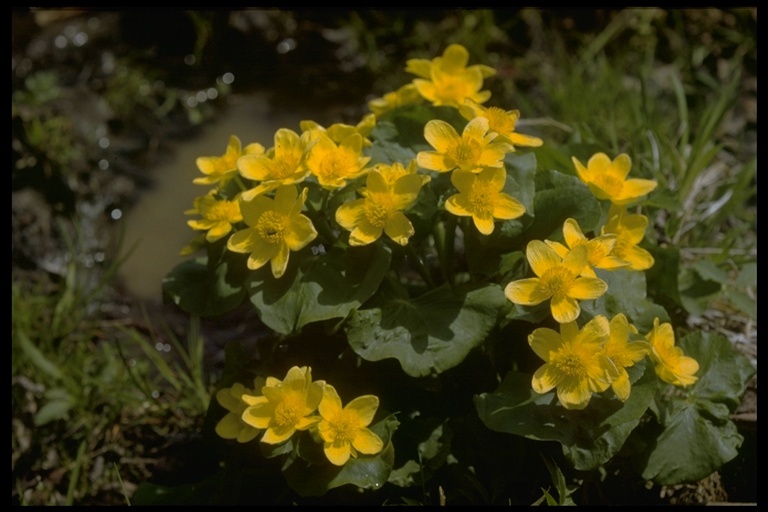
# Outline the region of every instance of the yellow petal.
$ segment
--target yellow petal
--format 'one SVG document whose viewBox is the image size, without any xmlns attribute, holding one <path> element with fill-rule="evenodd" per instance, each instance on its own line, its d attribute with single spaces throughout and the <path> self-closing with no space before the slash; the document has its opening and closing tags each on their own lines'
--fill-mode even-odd
<svg viewBox="0 0 768 512">
<path fill-rule="evenodd" d="M 350 245 L 357 246 L 367 245 L 375 241 L 380 238 L 384 228 L 380 226 L 375 226 L 369 222 L 366 218 L 363 218 L 356 228 L 350 233 Z"/>
<path fill-rule="evenodd" d="M 248 179 L 256 181 L 261 181 L 268 178 L 270 176 L 272 167 L 272 160 L 262 155 L 243 155 L 237 161 L 237 165 L 240 175 Z"/>
<path fill-rule="evenodd" d="M 558 386 L 559 386 L 565 375 L 549 364 L 545 364 L 536 370 L 532 379 L 532 387 L 535 392 L 541 394 L 545 393 Z"/>
<path fill-rule="evenodd" d="M 454 167 L 453 165 L 449 166 L 445 160 L 445 155 L 442 153 L 430 151 L 422 151 L 417 154 L 416 160 L 420 168 L 442 172 L 450 171 Z"/>
<path fill-rule="evenodd" d="M 629 204 L 653 191 L 657 186 L 657 182 L 652 180 L 640 179 L 631 179 L 624 182 L 621 195 L 617 198 L 613 198 L 613 203 L 620 205 Z"/>
<path fill-rule="evenodd" d="M 579 276 L 588 262 L 588 248 L 583 244 L 572 248 L 562 261 L 562 267 L 572 276 Z M 545 246 L 549 249 L 549 245 L 543 244 Z"/>
<path fill-rule="evenodd" d="M 544 242 L 537 240 L 530 241 L 526 248 L 526 257 L 532 269 L 536 275 L 540 277 L 548 270 L 560 265 L 563 261 L 557 253 Z"/>
<path fill-rule="evenodd" d="M 321 416 L 326 419 L 335 417 L 342 409 L 342 402 L 336 390 L 332 385 L 328 384 L 324 389 L 322 399 L 319 404 L 318 409 Z"/>
<path fill-rule="evenodd" d="M 273 258 L 278 251 L 279 245 L 266 243 L 262 240 L 253 236 L 252 239 L 253 245 L 247 261 L 247 265 L 249 269 L 256 270 L 260 268 Z"/>
<path fill-rule="evenodd" d="M 224 439 L 236 439 L 244 426 L 240 417 L 233 413 L 228 413 L 218 422 L 215 428 L 215 432 Z"/>
<path fill-rule="evenodd" d="M 502 193 L 495 200 L 493 212 L 493 217 L 498 219 L 509 220 L 518 218 L 524 214 L 526 210 L 524 206 L 516 199 L 506 194 Z"/>
<path fill-rule="evenodd" d="M 268 428 L 261 439 L 261 442 L 269 444 L 278 444 L 287 440 L 295 433 L 296 429 L 288 426 L 279 427 L 278 425 L 271 428 Z"/>
<path fill-rule="evenodd" d="M 552 329 L 546 328 L 536 328 L 528 337 L 528 342 L 531 347 L 538 356 L 546 362 L 549 362 L 552 354 L 562 346 L 563 342 L 561 335 Z"/>
<path fill-rule="evenodd" d="M 431 120 L 427 122 L 424 131 L 424 136 L 428 143 L 440 153 L 445 153 L 450 147 L 453 142 L 459 139 L 459 135 L 453 127 L 445 121 L 439 120 Z"/>
<path fill-rule="evenodd" d="M 623 153 L 616 157 L 612 163 L 615 173 L 618 177 L 622 179 L 626 179 L 630 171 L 631 167 L 631 158 L 627 154 Z"/>
<path fill-rule="evenodd" d="M 254 246 L 255 238 L 255 230 L 248 228 L 243 230 L 235 232 L 227 241 L 227 248 L 231 251 L 241 253 L 247 253 L 251 252 Z"/>
<path fill-rule="evenodd" d="M 458 169 L 451 174 L 451 181 L 458 191 L 465 194 L 470 192 L 478 178 L 478 174 L 468 171 Z"/>
<path fill-rule="evenodd" d="M 510 282 L 505 288 L 505 295 L 507 299 L 516 304 L 527 306 L 534 306 L 550 298 L 551 294 L 540 286 L 540 278 L 529 278 Z"/>
<path fill-rule="evenodd" d="M 494 230 L 494 220 L 493 216 L 489 215 L 472 215 L 473 220 L 475 225 L 480 233 L 484 235 L 490 235 Z"/>
<path fill-rule="evenodd" d="M 263 429 L 268 428 L 271 419 L 274 413 L 274 407 L 268 403 L 261 403 L 249 407 L 242 413 L 241 418 L 245 423 L 253 427 Z"/>
<path fill-rule="evenodd" d="M 580 307 L 577 301 L 561 293 L 557 293 L 552 296 L 550 307 L 553 317 L 558 323 L 566 323 L 575 321 L 578 317 L 580 313 Z"/>
<path fill-rule="evenodd" d="M 344 409 L 355 413 L 360 420 L 363 426 L 368 426 L 371 422 L 379 406 L 379 399 L 374 395 L 365 395 L 356 398 L 348 403 Z"/>
<path fill-rule="evenodd" d="M 573 248 L 587 240 L 581 229 L 578 223 L 575 219 L 569 218 L 564 222 L 563 229 L 563 233 L 566 244 L 568 247 Z"/>
<path fill-rule="evenodd" d="M 566 256 L 571 249 L 558 242 L 547 240 L 544 241 L 562 258 Z"/>
<path fill-rule="evenodd" d="M 465 47 L 459 44 L 451 44 L 443 52 L 441 64 L 442 69 L 450 73 L 457 73 L 463 70 L 468 62 L 469 58 L 469 54 Z"/>
<path fill-rule="evenodd" d="M 586 300 L 595 299 L 603 295 L 607 290 L 607 284 L 599 278 L 585 277 L 577 277 L 567 291 L 567 292 L 570 297 L 580 300 Z"/>
<path fill-rule="evenodd" d="M 580 410 L 586 407 L 591 397 L 591 393 L 586 379 L 566 379 L 557 386 L 557 393 L 559 401 L 566 409 L 573 410 Z"/>
<path fill-rule="evenodd" d="M 646 270 L 652 267 L 655 261 L 651 253 L 644 249 L 636 246 L 628 246 L 621 255 L 622 259 L 629 263 L 629 267 L 633 270 L 639 271 Z"/>
<path fill-rule="evenodd" d="M 359 452 L 365 454 L 375 454 L 380 452 L 383 447 L 383 442 L 380 437 L 368 428 L 362 428 L 356 432 L 356 434 L 352 441 L 352 446 Z"/>
<path fill-rule="evenodd" d="M 463 136 L 464 138 L 468 137 L 480 141 L 484 139 L 489 128 L 488 119 L 483 117 L 476 117 L 469 122 L 465 127 L 463 131 Z"/>
<path fill-rule="evenodd" d="M 346 442 L 336 442 L 332 443 L 324 443 L 324 451 L 329 461 L 333 464 L 339 466 L 343 466 L 349 459 L 351 454 L 350 443 Z"/>
<path fill-rule="evenodd" d="M 408 243 L 408 239 L 415 233 L 415 231 L 409 219 L 402 212 L 394 212 L 387 220 L 384 229 L 385 233 L 394 241 L 403 247 Z"/>
<path fill-rule="evenodd" d="M 623 402 L 629 398 L 631 390 L 631 385 L 629 377 L 627 371 L 622 368 L 619 372 L 619 376 L 611 385 L 612 388 L 617 397 Z"/>
<path fill-rule="evenodd" d="M 258 436 L 260 432 L 260 430 L 248 426 L 244 426 L 241 430 L 239 434 L 236 439 L 238 443 L 245 443 L 249 442 Z"/>
<path fill-rule="evenodd" d="M 303 248 L 311 242 L 317 237 L 317 232 L 309 218 L 303 215 L 292 217 L 289 229 L 285 232 L 284 240 L 288 248 L 293 251 L 297 251 Z"/>
</svg>

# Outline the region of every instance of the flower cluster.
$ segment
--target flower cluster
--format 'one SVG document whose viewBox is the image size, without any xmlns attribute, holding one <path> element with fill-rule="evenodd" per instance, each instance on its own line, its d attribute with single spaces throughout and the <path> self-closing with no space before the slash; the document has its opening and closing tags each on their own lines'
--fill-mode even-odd
<svg viewBox="0 0 768 512">
<path fill-rule="evenodd" d="M 454 286 L 454 242 L 458 228 L 481 247 L 507 235 L 497 233 L 513 225 L 525 229 L 534 217 L 532 190 L 525 191 L 514 165 L 519 147 L 542 147 L 543 139 L 517 132 L 520 111 L 485 105 L 491 95 L 482 85 L 496 70 L 481 64 L 470 65 L 467 48 L 453 43 L 438 58 L 408 60 L 405 70 L 416 76 L 410 83 L 369 103 L 370 112 L 355 124 L 338 123 L 325 127 L 309 119 L 299 123 L 300 132 L 279 128 L 269 149 L 257 142 L 244 146 L 232 135 L 224 155 L 198 158 L 197 167 L 204 175 L 193 182 L 214 187 L 195 200 L 188 226 L 201 233 L 182 251 L 185 255 L 217 243 L 220 250 L 247 255 L 246 268 L 255 271 L 269 264 L 272 280 L 286 275 L 292 253 L 311 248 L 313 255 L 347 253 L 352 262 L 362 246 L 383 245 L 393 254 L 390 278 L 395 281 L 401 277 L 399 264 L 405 254 L 428 288 L 436 288 L 424 248 L 434 248 L 444 280 Z M 547 362 L 533 377 L 533 389 L 542 393 L 556 388 L 560 402 L 568 408 L 584 408 L 592 394 L 612 387 L 618 398 L 626 401 L 631 387 L 626 369 L 649 354 L 657 364 L 658 377 L 681 387 L 693 383 L 698 366 L 675 347 L 670 327 L 656 326 L 646 341 L 628 341 L 637 331 L 622 313 L 610 320 L 598 314 L 579 329 L 580 302 L 598 299 L 609 291 L 603 272 L 648 270 L 655 258 L 641 246 L 649 220 L 632 206 L 656 188 L 656 181 L 628 178 L 632 163 L 627 153 L 613 158 L 597 152 L 585 164 L 571 156 L 580 190 L 591 191 L 590 201 L 603 204 L 601 222 L 585 231 L 575 218 L 565 218 L 558 241 L 523 235 L 527 263 L 534 276 L 512 280 L 503 287 L 507 302 L 529 308 L 549 301 L 550 314 L 560 325 L 560 333 L 547 328 L 536 329 L 528 340 L 536 353 Z M 294 368 L 284 381 L 269 380 L 258 396 L 234 387 L 218 399 L 234 415 L 220 425 L 229 437 L 247 441 L 263 430 L 262 443 L 281 443 L 300 430 L 312 429 L 324 440 L 329 460 L 340 464 L 356 451 L 369 454 L 376 444 L 366 428 L 376 404 L 373 396 L 356 400 L 343 409 L 333 387 L 311 382 L 309 369 Z M 395 139 L 399 112 L 420 120 L 418 141 Z M 303 277 L 305 282 L 325 282 L 326 276 Z M 352 301 L 341 317 L 361 304 Z M 313 318 L 327 319 L 330 314 L 326 309 Z M 408 317 L 391 323 L 409 325 Z M 461 278 L 471 281 L 471 271 Z M 508 253 L 520 247 L 506 246 Z M 344 268 L 336 277 L 347 276 Z"/>
<path fill-rule="evenodd" d="M 311 367 L 291 367 L 283 380 L 269 376 L 264 383 L 257 378 L 254 384 L 255 392 L 238 383 L 218 391 L 217 400 L 228 412 L 216 426 L 216 433 L 224 439 L 235 439 L 241 443 L 248 442 L 261 435 L 260 442 L 273 445 L 284 443 L 300 431 L 310 431 L 314 438 L 322 442 L 325 455 L 332 464 L 342 467 L 352 457 L 357 458 L 358 454 L 375 455 L 383 449 L 383 443 L 380 437 L 369 428 L 379 405 L 379 399 L 371 394 L 355 398 L 344 407 L 335 387 L 322 381 L 312 381 Z"/>
<path fill-rule="evenodd" d="M 664 381 L 681 387 L 695 383 L 699 364 L 674 345 L 674 336 L 670 323 L 659 325 L 659 318 L 655 319 L 654 329 L 646 336 L 647 341 L 629 342 L 630 333 L 638 333 L 622 313 L 609 321 L 600 314 L 579 329 L 576 321 L 581 311 L 579 300 L 598 299 L 608 290 L 608 284 L 597 276 L 594 269 L 643 271 L 651 267 L 654 262 L 652 255 L 638 245 L 644 238 L 648 220 L 644 215 L 628 213 L 626 206 L 640 199 L 656 187 L 656 181 L 626 178 L 632 165 L 629 156 L 623 153 L 612 161 L 602 152 L 591 157 L 586 168 L 574 157 L 573 162 L 580 180 L 587 185 L 597 199 L 610 201 L 608 220 L 600 229 L 600 235 L 590 239 L 584 233 L 575 219 L 567 218 L 562 229 L 565 244 L 549 240 L 529 242 L 526 249 L 527 260 L 536 277 L 512 281 L 505 287 L 505 295 L 511 302 L 524 306 L 535 306 L 549 299 L 552 316 L 560 325 L 560 334 L 548 328 L 537 328 L 529 337 L 529 345 L 547 363 L 534 374 L 532 385 L 536 392 L 545 393 L 556 387 L 559 402 L 568 409 L 582 409 L 588 404 L 592 393 L 605 391 L 610 385 L 620 400 L 625 401 L 629 396 L 631 387 L 626 368 L 643 359 L 647 353 L 656 364 L 656 374 Z"/>
</svg>

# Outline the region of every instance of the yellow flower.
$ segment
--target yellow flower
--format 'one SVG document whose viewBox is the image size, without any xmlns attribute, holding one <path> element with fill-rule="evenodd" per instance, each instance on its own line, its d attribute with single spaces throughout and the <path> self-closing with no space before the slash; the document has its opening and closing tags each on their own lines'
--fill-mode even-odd
<svg viewBox="0 0 768 512">
<path fill-rule="evenodd" d="M 232 225 L 243 220 L 238 201 L 218 200 L 211 194 L 206 195 L 195 198 L 193 209 L 185 211 L 186 214 L 198 214 L 202 216 L 202 219 L 186 221 L 188 225 L 195 230 L 206 231 L 205 239 L 209 242 L 214 242 L 224 237 L 232 231 Z"/>
<path fill-rule="evenodd" d="M 579 245 L 586 245 L 588 252 L 588 263 L 581 275 L 591 277 L 597 277 L 592 268 L 592 267 L 610 270 L 628 266 L 627 262 L 621 259 L 612 253 L 616 243 L 616 236 L 608 234 L 599 236 L 593 239 L 587 239 L 576 220 L 569 218 L 564 222 L 563 229 L 563 234 L 567 247 L 560 243 L 547 240 L 545 242 L 557 252 L 561 257 L 565 257 L 569 250 L 574 248 Z"/>
<path fill-rule="evenodd" d="M 637 329 L 629 323 L 624 314 L 617 314 L 610 322 L 610 336 L 602 349 L 602 353 L 612 361 L 616 367 L 618 373 L 616 379 L 611 384 L 613 391 L 621 401 L 625 401 L 630 397 L 631 385 L 626 368 L 632 366 L 644 358 L 650 350 L 650 346 L 645 341 L 629 341 L 630 333 L 637 333 Z"/>
<path fill-rule="evenodd" d="M 616 207 L 612 205 L 609 211 L 609 221 L 601 230 L 601 234 L 612 234 L 616 236 L 616 241 L 612 254 L 628 263 L 628 269 L 639 271 L 651 268 L 654 263 L 654 258 L 648 251 L 638 246 L 644 237 L 648 223 L 648 218 L 640 214 L 629 214 L 624 207 Z"/>
<path fill-rule="evenodd" d="M 360 191 L 364 197 L 342 205 L 336 210 L 336 220 L 344 228 L 351 231 L 349 243 L 354 246 L 367 245 L 378 239 L 384 233 L 397 243 L 404 246 L 414 233 L 414 228 L 403 212 L 416 201 L 421 187 L 431 179 L 427 176 L 406 172 L 401 163 L 396 163 L 391 166 L 380 164 L 368 173 L 365 188 Z M 391 180 L 393 176 L 400 176 L 388 183 L 388 176 Z"/>
<path fill-rule="evenodd" d="M 590 158 L 586 168 L 574 157 L 572 157 L 578 176 L 590 189 L 597 199 L 608 200 L 617 205 L 624 205 L 634 202 L 655 189 L 657 185 L 656 181 L 643 179 L 626 179 L 631 167 L 631 158 L 626 154 L 621 154 L 612 161 L 605 153 L 597 153 Z"/>
<path fill-rule="evenodd" d="M 317 425 L 317 430 L 324 443 L 324 452 L 331 463 L 338 466 L 342 466 L 349 460 L 350 456 L 357 457 L 358 453 L 369 454 L 376 454 L 382 450 L 383 444 L 381 438 L 367 427 L 373 419 L 379 404 L 379 398 L 373 395 L 365 395 L 354 399 L 342 408 L 342 402 L 337 392 L 333 386 L 327 384 L 318 408 L 322 419 Z"/>
<path fill-rule="evenodd" d="M 324 381 L 311 382 L 311 368 L 292 367 L 287 373 L 284 381 L 270 380 L 261 390 L 264 397 L 244 397 L 254 403 L 246 408 L 242 415 L 242 420 L 250 426 L 260 429 L 266 429 L 261 441 L 268 444 L 277 444 L 286 441 L 298 430 L 306 430 L 312 426 L 320 420 L 320 416 L 312 416 L 321 401 L 323 394 Z"/>
<path fill-rule="evenodd" d="M 533 240 L 527 245 L 526 254 L 529 264 L 537 277 L 510 282 L 505 289 L 505 295 L 513 303 L 528 306 L 536 305 L 551 298 L 551 309 L 554 319 L 562 324 L 575 321 L 581 312 L 578 300 L 596 299 L 605 293 L 607 286 L 605 282 L 597 278 L 580 276 L 587 264 L 588 252 L 586 246 L 580 245 L 572 249 L 563 259 L 543 241 Z"/>
<path fill-rule="evenodd" d="M 417 154 L 417 161 L 420 167 L 440 172 L 447 172 L 457 168 L 466 171 L 479 172 L 485 167 L 503 168 L 503 161 L 506 153 L 511 151 L 511 147 L 506 143 L 495 141 L 496 135 L 488 133 L 488 120 L 484 118 L 475 118 L 466 125 L 460 137 L 457 132 L 450 124 L 441 120 L 429 120 L 425 126 L 424 135 L 429 144 L 437 151 L 422 151 Z"/>
<path fill-rule="evenodd" d="M 319 134 L 324 134 L 334 142 L 339 145 L 349 136 L 356 133 L 362 137 L 362 143 L 363 147 L 371 146 L 372 142 L 367 138 L 370 134 L 375 126 L 376 122 L 376 118 L 375 114 L 367 114 L 357 125 L 353 126 L 342 123 L 334 123 L 327 129 L 315 122 L 310 120 L 304 120 L 299 123 L 302 130 L 302 135 L 306 134 L 311 139 L 315 139 Z"/>
<path fill-rule="evenodd" d="M 381 116 L 390 111 L 403 106 L 419 104 L 423 101 L 416 87 L 412 82 L 401 87 L 396 91 L 387 93 L 382 97 L 371 100 L 368 104 L 370 110 L 377 116 Z"/>
<path fill-rule="evenodd" d="M 206 176 L 193 179 L 193 183 L 203 185 L 210 185 L 218 183 L 225 184 L 237 174 L 237 161 L 239 157 L 245 154 L 264 154 L 264 148 L 261 144 L 255 143 L 250 144 L 242 150 L 240 140 L 237 136 L 231 135 L 229 141 L 227 148 L 223 155 L 217 157 L 213 156 L 199 157 L 196 160 L 197 168 Z"/>
<path fill-rule="evenodd" d="M 237 165 L 240 175 L 250 180 L 261 182 L 258 186 L 242 193 L 242 199 L 247 202 L 259 195 L 270 192 L 281 185 L 287 185 L 299 183 L 309 174 L 309 169 L 303 167 L 305 152 L 309 142 L 309 136 L 300 136 L 290 129 L 279 129 L 274 136 L 274 146 L 265 154 L 257 155 L 253 154 L 241 156 L 237 161 Z"/>
<path fill-rule="evenodd" d="M 241 443 L 249 442 L 257 436 L 261 430 L 253 427 L 242 420 L 242 415 L 249 405 L 243 399 L 243 395 L 250 395 L 254 392 L 239 383 L 235 383 L 232 387 L 220 389 L 216 394 L 217 400 L 221 406 L 225 408 L 228 412 L 217 424 L 215 428 L 216 433 L 221 437 L 225 439 L 235 439 Z"/>
<path fill-rule="evenodd" d="M 678 386 L 687 386 L 695 383 L 699 379 L 694 375 L 699 369 L 699 363 L 693 358 L 685 355 L 680 347 L 675 346 L 674 332 L 670 323 L 659 324 L 659 319 L 655 317 L 653 329 L 645 336 L 651 347 L 650 357 L 656 363 L 655 370 L 658 377 L 665 382 Z"/>
<path fill-rule="evenodd" d="M 614 363 L 599 350 L 609 337 L 609 321 L 603 316 L 597 316 L 590 321 L 580 330 L 575 322 L 561 323 L 559 333 L 549 328 L 537 328 L 528 338 L 529 345 L 546 363 L 536 371 L 532 379 L 532 387 L 535 392 L 543 394 L 556 387 L 559 402 L 567 409 L 585 409 L 593 393 L 605 391 L 616 377 L 617 371 Z"/>
<path fill-rule="evenodd" d="M 514 151 L 514 146 L 522 146 L 537 147 L 542 145 L 543 141 L 539 138 L 518 133 L 515 130 L 517 122 L 520 116 L 519 110 L 504 111 L 503 109 L 496 107 L 484 107 L 471 99 L 467 99 L 464 105 L 459 107 L 459 111 L 464 118 L 471 120 L 477 117 L 483 117 L 489 120 L 489 129 L 491 133 L 497 133 L 499 137 L 497 140 L 509 143 Z"/>
<path fill-rule="evenodd" d="M 481 65 L 466 66 L 469 59 L 469 54 L 465 47 L 458 44 L 453 44 L 446 48 L 441 57 L 437 57 L 431 60 L 423 59 L 411 59 L 407 61 L 406 71 L 421 77 L 413 80 L 414 85 L 422 96 L 436 106 L 443 105 L 452 106 L 457 108 L 463 104 L 465 99 L 469 98 L 479 103 L 487 101 L 492 93 L 488 91 L 479 91 L 482 87 L 484 78 L 494 75 L 496 71 L 489 66 Z"/>
<path fill-rule="evenodd" d="M 491 234 L 494 229 L 494 219 L 508 220 L 517 218 L 525 214 L 525 208 L 521 203 L 511 196 L 502 192 L 506 178 L 506 171 L 502 168 L 487 168 L 478 173 L 456 170 L 451 176 L 451 181 L 459 192 L 446 200 L 445 209 L 456 216 L 470 216 L 478 230 L 485 235 Z"/>
<path fill-rule="evenodd" d="M 316 238 L 317 233 L 310 219 L 300 213 L 307 196 L 307 188 L 303 189 L 300 197 L 294 185 L 278 187 L 274 199 L 262 195 L 255 197 L 251 202 L 240 201 L 244 221 L 250 227 L 234 233 L 229 239 L 227 245 L 229 250 L 240 253 L 250 253 L 247 264 L 249 269 L 255 270 L 270 262 L 273 276 L 280 279 L 287 267 L 290 251 L 299 251 Z"/>
<path fill-rule="evenodd" d="M 349 135 L 338 145 L 324 133 L 318 133 L 315 145 L 310 150 L 305 164 L 317 178 L 320 185 L 327 189 L 333 189 L 343 187 L 347 182 L 367 172 L 365 165 L 370 161 L 370 157 L 362 156 L 362 136 L 358 133 L 353 133 Z"/>
</svg>

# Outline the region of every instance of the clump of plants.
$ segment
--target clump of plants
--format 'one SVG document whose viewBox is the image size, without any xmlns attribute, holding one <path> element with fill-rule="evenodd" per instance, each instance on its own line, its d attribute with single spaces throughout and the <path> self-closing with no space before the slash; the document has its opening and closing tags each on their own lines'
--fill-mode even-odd
<svg viewBox="0 0 768 512">
<path fill-rule="evenodd" d="M 242 141 L 233 134 L 222 155 L 198 157 L 196 183 L 205 188 L 188 212 L 195 236 L 181 254 L 196 256 L 179 264 L 164 280 L 164 296 L 194 316 L 218 317 L 243 306 L 252 307 L 273 335 L 258 337 L 255 351 L 231 346 L 221 386 L 208 412 L 210 435 L 218 438 L 222 470 L 185 491 L 190 502 L 281 501 L 279 497 L 250 493 L 249 475 L 285 486 L 292 501 L 318 499 L 351 487 L 370 491 L 346 499 L 416 503 L 573 503 L 559 466 L 582 476 L 629 470 L 639 479 L 665 485 L 700 480 L 734 458 L 743 439 L 729 418 L 755 369 L 722 335 L 682 329 L 648 294 L 645 272 L 656 264 L 646 234 L 649 222 L 644 209 L 659 190 L 658 182 L 634 176 L 632 155 L 596 150 L 586 159 L 567 153 L 547 160 L 569 165 L 541 165 L 536 154 L 547 140 L 519 130 L 520 111 L 494 104 L 483 84 L 497 73 L 491 66 L 470 63 L 469 51 L 455 43 L 433 59 L 410 59 L 405 67 L 415 79 L 369 104 L 371 112 L 354 125 L 301 122 L 298 131 L 281 127 L 271 141 Z M 533 466 L 554 482 L 559 498 L 549 492 L 550 481 L 525 474 Z M 518 451 L 495 453 L 477 437 Z M 149 501 L 163 494 L 155 487 L 142 495 Z M 479 478 L 495 471 L 493 487 Z M 475 482 L 472 493 L 456 482 Z"/>
</svg>

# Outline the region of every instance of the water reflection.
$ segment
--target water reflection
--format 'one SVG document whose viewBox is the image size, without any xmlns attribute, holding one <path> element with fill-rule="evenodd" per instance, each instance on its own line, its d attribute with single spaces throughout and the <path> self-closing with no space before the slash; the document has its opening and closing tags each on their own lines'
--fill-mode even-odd
<svg viewBox="0 0 768 512">
<path fill-rule="evenodd" d="M 180 249 L 188 243 L 195 233 L 185 222 L 190 218 L 182 212 L 192 207 L 194 198 L 207 192 L 209 188 L 193 184 L 191 180 L 202 175 L 194 164 L 197 157 L 221 155 L 226 148 L 230 135 L 237 135 L 245 145 L 258 141 L 266 147 L 272 146 L 275 131 L 280 128 L 288 128 L 298 131 L 300 120 L 315 118 L 313 112 L 279 111 L 272 109 L 265 95 L 255 95 L 242 98 L 233 98 L 233 105 L 213 123 L 205 127 L 200 136 L 180 143 L 174 149 L 172 159 L 153 170 L 154 187 L 143 194 L 132 209 L 124 213 L 125 231 L 125 248 L 136 247 L 120 269 L 119 277 L 128 292 L 140 299 L 159 302 L 162 297 L 162 280 L 173 267 L 183 260 L 179 255 Z"/>
</svg>

